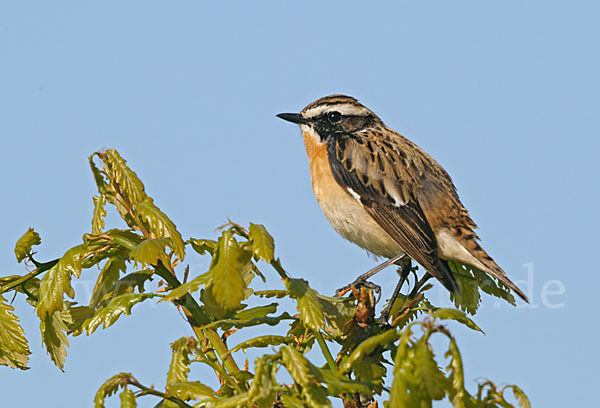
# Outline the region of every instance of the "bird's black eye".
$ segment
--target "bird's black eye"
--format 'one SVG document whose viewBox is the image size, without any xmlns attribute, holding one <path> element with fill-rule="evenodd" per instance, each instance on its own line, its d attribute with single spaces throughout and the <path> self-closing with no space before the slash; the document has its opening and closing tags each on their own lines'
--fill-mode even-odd
<svg viewBox="0 0 600 408">
<path fill-rule="evenodd" d="M 340 122 L 342 118 L 341 112 L 333 111 L 327 114 L 327 118 L 330 123 L 335 124 Z"/>
</svg>

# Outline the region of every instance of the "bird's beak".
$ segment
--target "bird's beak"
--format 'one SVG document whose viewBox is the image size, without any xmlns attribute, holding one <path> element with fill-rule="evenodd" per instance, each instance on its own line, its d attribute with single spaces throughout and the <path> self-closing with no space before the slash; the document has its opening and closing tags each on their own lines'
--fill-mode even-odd
<svg viewBox="0 0 600 408">
<path fill-rule="evenodd" d="M 276 116 L 282 119 L 293 123 L 300 124 L 305 124 L 309 122 L 308 119 L 307 119 L 296 113 L 281 113 L 277 115 Z"/>
</svg>

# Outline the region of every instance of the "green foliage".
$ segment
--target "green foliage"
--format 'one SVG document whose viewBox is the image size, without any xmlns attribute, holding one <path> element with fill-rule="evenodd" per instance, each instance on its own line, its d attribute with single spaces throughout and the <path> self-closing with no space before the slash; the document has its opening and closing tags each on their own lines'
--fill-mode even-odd
<svg viewBox="0 0 600 408">
<path fill-rule="evenodd" d="M 31 254 L 32 246 L 41 244 L 41 239 L 38 233 L 34 231 L 34 229 L 30 227 L 24 235 L 20 237 L 15 245 L 14 251 L 18 262 L 22 262 L 25 258 Z"/>
<path fill-rule="evenodd" d="M 457 308 L 437 308 L 425 298 L 432 285 L 419 280 L 393 303 L 388 321 L 375 320 L 376 303 L 372 291 L 362 288 L 341 299 L 320 295 L 306 280 L 290 277 L 275 254 L 275 241 L 263 225 L 250 223 L 248 229 L 229 221 L 211 238 L 191 238 L 185 241 L 172 221 L 155 204 L 145 191 L 144 184 L 115 149 L 93 154 L 88 160 L 99 192 L 94 198 L 91 234 L 84 234 L 82 243 L 68 250 L 60 259 L 38 263 L 31 248 L 42 241 L 31 227 L 18 241 L 14 249 L 18 263 L 25 259 L 37 269 L 20 276 L 0 277 L 0 293 L 14 291 L 36 309 L 44 346 L 57 368 L 64 369 L 68 336 L 91 335 L 100 327 L 107 329 L 140 302 L 155 298 L 179 308 L 194 332 L 194 337 L 183 337 L 171 343 L 172 355 L 163 390 L 142 384 L 129 373 L 116 374 L 101 386 L 93 399 L 96 408 L 104 407 L 105 399 L 118 393 L 122 408 L 136 407 L 138 398 L 151 395 L 160 399 L 159 406 L 217 408 L 233 407 L 266 408 L 330 407 L 334 398 L 342 399 L 346 408 L 374 408 L 377 401 L 390 408 L 431 407 L 433 402 L 446 399 L 455 407 L 515 407 L 507 396 L 524 408 L 531 406 L 524 392 L 514 384 L 498 388 L 491 380 L 478 384 L 471 394 L 465 384 L 462 357 L 454 337 L 442 323 L 452 319 L 470 330 L 483 331 L 466 313 L 475 314 L 483 292 L 515 304 L 509 290 L 479 270 L 454 262 L 449 263 L 462 291 L 452 297 Z M 26 370 L 30 352 L 27 341 L 12 306 L 0 295 L 0 364 Z M 83 274 L 96 282 L 88 304 L 83 306 L 64 297 L 76 298 L 71 281 Z M 185 263 L 186 245 L 209 260 L 207 270 L 193 270 Z M 201 365 L 214 375 L 220 387 L 214 389 L 205 384 L 205 378 L 192 378 L 191 365 Z M 111 204 L 129 228 L 106 228 L 107 203 Z M 247 350 L 260 350 L 263 354 L 251 365 L 239 366 Z M 430 340 L 434 334 L 447 339 L 448 347 L 436 351 Z M 237 336 L 248 327 L 261 327 L 260 336 Z M 274 288 L 255 290 L 254 278 L 258 276 Z M 277 373 L 286 370 L 292 382 L 282 382 Z M 322 367 L 312 362 L 313 357 L 327 363 Z M 264 265 L 270 272 L 261 273 Z"/>
<path fill-rule="evenodd" d="M 18 323 L 19 319 L 13 314 L 14 308 L 6 302 L 6 299 L 0 294 L 0 365 L 7 365 L 13 368 L 27 369 L 28 357 L 31 353 L 28 344 L 24 331 Z"/>
</svg>

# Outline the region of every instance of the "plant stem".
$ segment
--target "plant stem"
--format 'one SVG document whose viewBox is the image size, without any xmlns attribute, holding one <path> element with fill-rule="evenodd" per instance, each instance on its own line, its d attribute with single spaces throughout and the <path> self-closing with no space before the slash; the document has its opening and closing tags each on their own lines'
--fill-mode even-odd
<svg viewBox="0 0 600 408">
<path fill-rule="evenodd" d="M 164 393 L 156 390 L 152 388 L 147 387 L 133 380 L 129 380 L 128 384 L 132 385 L 142 390 L 142 395 L 154 395 L 173 402 L 177 404 L 182 407 L 189 408 L 193 408 L 192 406 L 177 398 L 172 396 L 168 396 Z"/>
<path fill-rule="evenodd" d="M 31 272 L 14 281 L 13 281 L 6 285 L 0 287 L 0 294 L 8 291 L 25 283 L 29 280 L 38 275 L 50 269 L 59 262 L 59 258 L 51 261 L 43 263 L 38 264 L 37 268 Z"/>
<path fill-rule="evenodd" d="M 183 307 L 190 324 L 198 340 L 202 341 L 205 335 L 217 353 L 226 368 L 232 373 L 240 372 L 240 370 L 232 356 L 229 354 L 229 350 L 216 331 L 212 329 L 202 329 L 199 327 L 210 323 L 210 320 L 193 297 L 188 293 L 180 300 L 179 304 Z M 179 281 L 160 261 L 155 267 L 156 273 L 162 278 L 173 288 L 181 286 Z"/>
<path fill-rule="evenodd" d="M 329 367 L 332 371 L 336 371 L 337 369 L 335 362 L 331 353 L 326 344 L 320 331 L 316 330 L 313 332 L 318 343 L 326 360 Z"/>
</svg>

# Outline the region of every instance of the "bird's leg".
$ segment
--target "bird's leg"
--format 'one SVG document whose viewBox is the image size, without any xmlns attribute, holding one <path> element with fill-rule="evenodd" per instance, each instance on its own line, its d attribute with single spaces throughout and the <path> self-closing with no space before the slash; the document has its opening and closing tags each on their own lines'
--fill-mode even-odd
<svg viewBox="0 0 600 408">
<path fill-rule="evenodd" d="M 387 306 L 383 310 L 380 317 L 378 319 L 380 323 L 387 323 L 388 319 L 394 303 L 399 294 L 402 287 L 411 272 L 412 266 L 410 258 L 406 258 L 402 264 L 400 268 L 400 278 L 396 286 Z"/>
<path fill-rule="evenodd" d="M 352 283 L 341 288 L 336 291 L 336 296 L 340 297 L 347 293 L 353 286 L 365 286 L 369 288 L 374 289 L 379 295 L 381 292 L 381 288 L 374 284 L 367 282 L 367 278 L 368 279 L 383 269 L 399 260 L 406 255 L 404 254 L 399 254 L 375 267 L 365 273 L 361 275 Z"/>
</svg>

